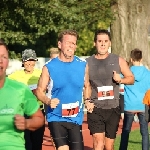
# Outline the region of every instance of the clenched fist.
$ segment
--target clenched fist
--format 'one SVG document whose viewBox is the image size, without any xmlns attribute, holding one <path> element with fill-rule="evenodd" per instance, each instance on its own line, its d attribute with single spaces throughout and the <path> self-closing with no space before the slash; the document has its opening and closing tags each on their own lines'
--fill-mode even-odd
<svg viewBox="0 0 150 150">
<path fill-rule="evenodd" d="M 85 101 L 85 107 L 89 113 L 92 113 L 94 108 L 94 103 L 88 102 L 90 101 Z"/>
<path fill-rule="evenodd" d="M 121 78 L 120 74 L 116 73 L 116 71 L 113 71 L 113 78 L 117 83 L 121 83 Z"/>
<path fill-rule="evenodd" d="M 14 123 L 17 129 L 20 130 L 25 130 L 26 128 L 26 121 L 25 117 L 18 114 L 16 114 L 14 118 Z"/>
<path fill-rule="evenodd" d="M 59 99 L 55 98 L 52 99 L 48 101 L 48 105 L 52 108 L 56 108 L 59 103 Z"/>
</svg>

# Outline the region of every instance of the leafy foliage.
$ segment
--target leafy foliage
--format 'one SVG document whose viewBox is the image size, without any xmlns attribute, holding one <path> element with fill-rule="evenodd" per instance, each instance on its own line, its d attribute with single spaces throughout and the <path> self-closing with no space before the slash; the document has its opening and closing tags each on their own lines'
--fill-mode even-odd
<svg viewBox="0 0 150 150">
<path fill-rule="evenodd" d="M 91 43 L 93 43 L 91 37 L 92 37 L 92 33 L 95 29 L 100 27 L 101 22 L 105 23 L 105 26 L 109 26 L 110 22 L 113 18 L 113 16 L 110 7 L 115 0 L 67 0 L 69 1 L 63 0 L 20 0 L 1 0 L 1 11 L 0 20 L 1 20 L 0 24 L 1 28 L 0 33 L 0 37 L 4 38 L 7 43 L 9 43 L 10 50 L 14 50 L 18 53 L 25 48 L 30 47 L 37 50 L 37 54 L 40 56 L 46 56 L 46 50 L 51 47 L 56 47 L 57 39 L 57 34 L 60 30 L 67 29 L 74 29 L 78 31 L 80 36 L 79 42 L 78 53 L 80 55 L 85 55 L 89 54 L 88 50 L 93 47 Z"/>
<path fill-rule="evenodd" d="M 9 58 L 12 59 L 16 59 L 21 60 L 21 56 L 19 52 L 17 55 L 14 51 L 9 51 Z"/>
</svg>

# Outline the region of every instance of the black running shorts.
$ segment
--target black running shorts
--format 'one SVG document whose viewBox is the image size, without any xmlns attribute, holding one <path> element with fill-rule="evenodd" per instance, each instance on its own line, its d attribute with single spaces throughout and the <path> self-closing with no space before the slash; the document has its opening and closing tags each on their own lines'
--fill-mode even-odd
<svg viewBox="0 0 150 150">
<path fill-rule="evenodd" d="M 98 108 L 95 107 L 92 113 L 88 113 L 87 116 L 88 127 L 90 131 L 91 134 L 100 133 L 106 132 L 105 133 L 105 135 L 107 138 L 114 139 L 116 138 L 116 133 L 118 130 L 118 129 L 120 118 L 121 112 L 120 114 L 120 109 L 119 107 L 110 109 L 106 109 Z"/>
<path fill-rule="evenodd" d="M 68 122 L 49 122 L 48 124 L 50 131 L 52 137 L 57 149 L 61 146 L 68 145 L 70 150 L 84 150 L 83 141 L 82 130 L 82 126 L 74 123 Z"/>
</svg>

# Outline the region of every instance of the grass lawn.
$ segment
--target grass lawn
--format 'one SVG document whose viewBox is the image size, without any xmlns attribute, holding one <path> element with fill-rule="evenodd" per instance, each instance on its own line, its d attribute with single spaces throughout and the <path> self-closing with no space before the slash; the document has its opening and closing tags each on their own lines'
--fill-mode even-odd
<svg viewBox="0 0 150 150">
<path fill-rule="evenodd" d="M 131 132 L 130 131 L 130 136 L 128 146 L 128 150 L 141 150 L 142 148 L 141 143 L 142 145 L 141 140 L 141 135 L 139 130 L 135 130 Z M 120 135 L 118 135 L 115 141 L 115 145 L 114 149 L 117 150 L 119 150 L 120 139 Z"/>
</svg>

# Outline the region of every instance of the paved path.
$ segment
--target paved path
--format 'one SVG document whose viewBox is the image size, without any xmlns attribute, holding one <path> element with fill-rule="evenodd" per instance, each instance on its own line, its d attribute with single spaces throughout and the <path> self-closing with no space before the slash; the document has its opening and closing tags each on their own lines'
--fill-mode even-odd
<svg viewBox="0 0 150 150">
<path fill-rule="evenodd" d="M 93 144 L 92 140 L 92 136 L 91 136 L 89 131 L 87 127 L 87 119 L 85 114 L 84 119 L 83 126 L 83 130 L 84 146 L 84 150 L 92 150 L 92 146 Z M 49 137 L 49 131 L 47 127 L 47 123 L 46 125 L 45 132 L 43 141 L 43 145 L 42 150 L 54 150 L 53 145 L 52 147 L 51 141 Z M 139 123 L 133 123 L 132 128 L 132 130 L 134 130 L 138 128 L 139 128 Z M 120 121 L 120 122 L 117 134 L 120 134 L 122 129 L 122 121 Z"/>
</svg>

